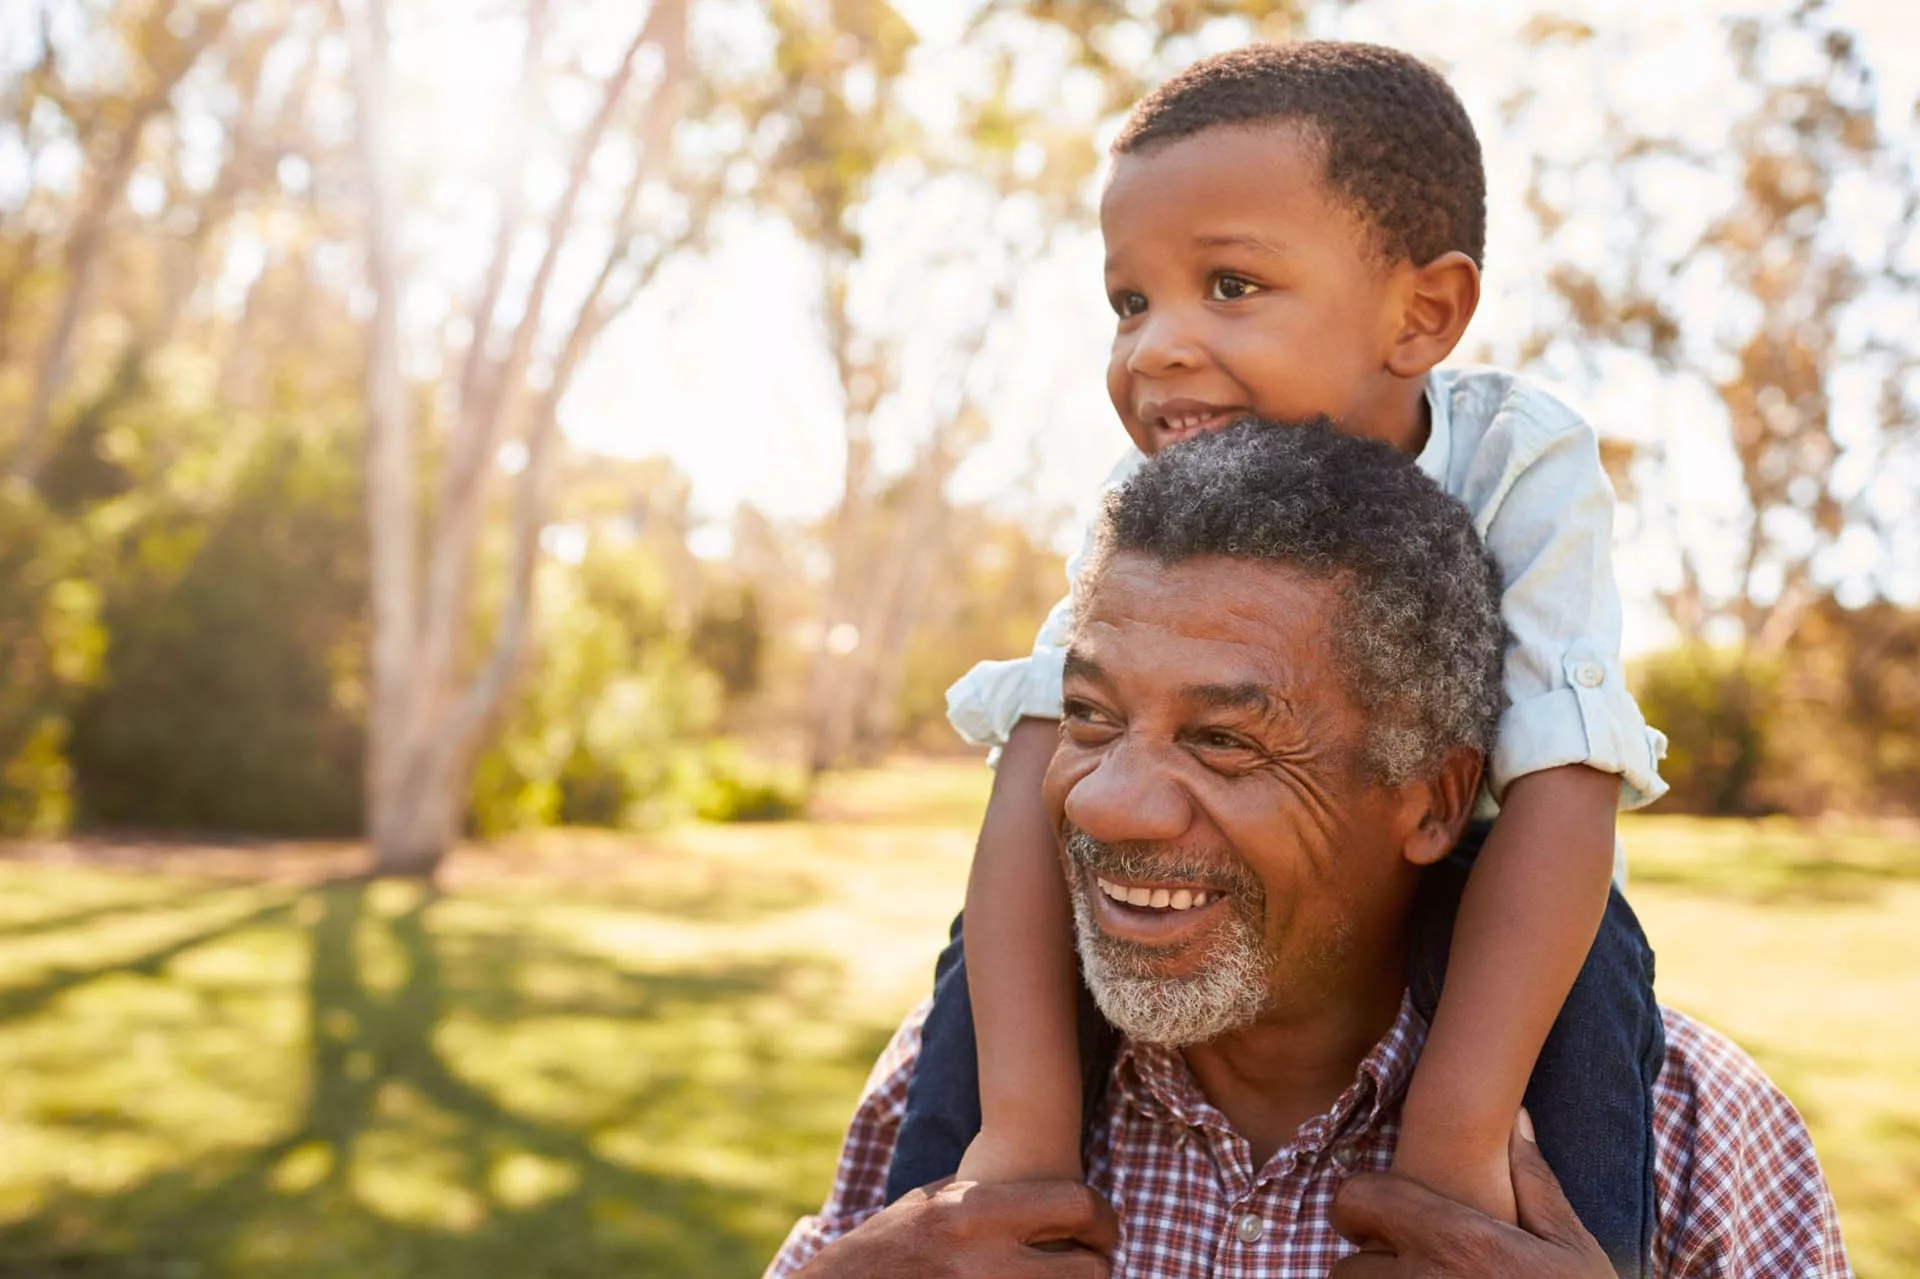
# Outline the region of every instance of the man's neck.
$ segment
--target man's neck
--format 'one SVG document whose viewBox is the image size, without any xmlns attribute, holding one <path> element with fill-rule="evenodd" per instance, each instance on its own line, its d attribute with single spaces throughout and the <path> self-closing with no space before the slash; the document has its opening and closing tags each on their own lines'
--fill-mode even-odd
<svg viewBox="0 0 1920 1279">
<path fill-rule="evenodd" d="M 1300 1125 L 1330 1110 L 1354 1079 L 1360 1063 L 1388 1032 L 1398 1014 L 1405 986 L 1397 967 L 1357 989 L 1348 985 L 1335 997 L 1319 999 L 1311 1008 L 1287 1011 L 1248 1028 L 1182 1051 L 1204 1095 L 1250 1143 L 1256 1168 L 1292 1139 Z"/>
</svg>

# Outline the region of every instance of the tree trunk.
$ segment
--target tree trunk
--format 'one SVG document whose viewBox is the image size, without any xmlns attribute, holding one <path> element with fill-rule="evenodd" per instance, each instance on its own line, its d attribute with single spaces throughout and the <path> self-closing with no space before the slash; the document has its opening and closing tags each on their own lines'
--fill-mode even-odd
<svg viewBox="0 0 1920 1279">
<path fill-rule="evenodd" d="M 547 246 L 503 356 L 488 352 L 488 336 L 519 217 L 517 196 L 501 200 L 505 226 L 475 308 L 473 343 L 459 377 L 461 397 L 446 451 L 441 504 L 427 533 L 431 549 L 423 596 L 419 570 L 416 445 L 399 360 L 399 267 L 395 254 L 396 186 L 386 145 L 386 30 L 383 0 L 368 0 L 364 25 L 340 16 L 353 36 L 358 144 L 367 178 L 367 273 L 375 300 L 366 371 L 367 492 L 374 618 L 366 821 L 378 874 L 431 878 L 460 833 L 472 763 L 512 680 L 530 630 L 532 582 L 560 398 L 589 344 L 635 289 L 609 300 L 606 286 L 628 253 L 632 218 L 642 180 L 662 167 L 687 76 L 685 0 L 658 0 L 604 88 L 600 110 L 578 139 L 569 181 L 546 230 Z M 488 485 L 503 425 L 518 401 L 541 329 L 547 296 L 598 146 L 618 114 L 641 49 L 651 42 L 660 48 L 663 69 L 641 121 L 642 154 L 625 198 L 605 265 L 572 325 L 528 430 L 529 458 L 516 503 L 514 561 L 508 596 L 491 653 L 470 676 L 465 668 L 472 623 L 472 580 Z M 528 25 L 529 46 L 537 44 L 546 5 L 532 0 Z M 523 175 L 515 169 L 503 175 L 503 188 L 514 190 Z M 530 46 L 528 74 L 539 53 Z"/>
</svg>

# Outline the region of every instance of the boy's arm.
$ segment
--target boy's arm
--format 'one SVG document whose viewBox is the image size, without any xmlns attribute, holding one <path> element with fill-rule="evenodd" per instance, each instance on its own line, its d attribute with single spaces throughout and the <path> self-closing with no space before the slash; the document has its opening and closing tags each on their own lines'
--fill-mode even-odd
<svg viewBox="0 0 1920 1279">
<path fill-rule="evenodd" d="M 1441 1000 L 1406 1099 L 1394 1168 L 1444 1193 L 1507 1221 L 1515 1217 L 1506 1142 L 1542 1045 L 1585 959 L 1605 910 L 1614 857 L 1614 818 L 1621 779 L 1579 764 L 1530 774 L 1514 782 L 1462 893 Z"/>
<path fill-rule="evenodd" d="M 1015 727 L 1003 751 L 970 874 L 963 928 L 978 1053 L 982 1129 L 960 1165 L 961 1179 L 1000 1181 L 1080 1176 L 1081 1094 L 1075 1006 L 1076 974 L 1068 900 L 1057 855 L 1055 833 L 1041 798 L 1041 784 L 1057 743 L 1058 721 L 1025 719 Z"/>
<path fill-rule="evenodd" d="M 1621 610 L 1611 551 L 1614 500 L 1592 428 L 1552 397 L 1523 384 L 1507 399 L 1479 442 L 1463 493 L 1503 577 L 1502 615 L 1512 636 L 1503 671 L 1507 699 L 1487 777 L 1501 808 L 1462 895 L 1445 983 L 1426 1048 L 1410 1086 L 1396 1167 L 1483 1207 L 1513 1212 L 1505 1142 L 1543 1042 L 1585 959 L 1605 910 L 1613 862 L 1615 811 L 1650 802 L 1666 789 L 1655 770 L 1664 739 L 1649 731 L 1627 686 L 1620 658 Z"/>
</svg>

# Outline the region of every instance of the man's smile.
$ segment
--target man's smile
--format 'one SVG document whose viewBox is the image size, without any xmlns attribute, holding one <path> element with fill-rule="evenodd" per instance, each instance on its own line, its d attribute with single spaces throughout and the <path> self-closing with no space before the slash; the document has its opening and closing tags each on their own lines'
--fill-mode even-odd
<svg viewBox="0 0 1920 1279">
<path fill-rule="evenodd" d="M 1118 880 L 1084 869 L 1080 870 L 1098 891 L 1090 894 L 1099 930 L 1114 939 L 1157 949 L 1173 949 L 1195 940 L 1210 928 L 1227 904 L 1227 895 L 1215 889 L 1197 889 L 1187 885 Z"/>
</svg>

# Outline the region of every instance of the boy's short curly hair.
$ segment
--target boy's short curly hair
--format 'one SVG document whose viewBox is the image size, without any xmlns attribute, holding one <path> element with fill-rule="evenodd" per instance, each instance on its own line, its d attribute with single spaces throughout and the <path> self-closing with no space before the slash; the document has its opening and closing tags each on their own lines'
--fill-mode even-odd
<svg viewBox="0 0 1920 1279">
<path fill-rule="evenodd" d="M 1174 76 L 1137 104 L 1114 143 L 1114 154 L 1127 154 L 1218 126 L 1292 120 L 1309 128 L 1325 150 L 1325 182 L 1335 197 L 1351 205 L 1372 227 L 1389 258 L 1423 264 L 1456 249 L 1483 265 L 1485 232 L 1485 180 L 1479 139 L 1459 99 L 1439 72 L 1407 53 L 1363 42 L 1307 41 L 1254 45 L 1204 59 Z"/>
</svg>

